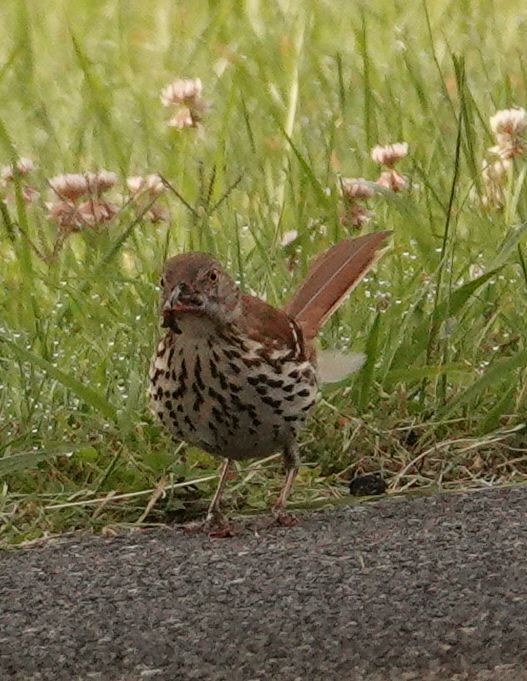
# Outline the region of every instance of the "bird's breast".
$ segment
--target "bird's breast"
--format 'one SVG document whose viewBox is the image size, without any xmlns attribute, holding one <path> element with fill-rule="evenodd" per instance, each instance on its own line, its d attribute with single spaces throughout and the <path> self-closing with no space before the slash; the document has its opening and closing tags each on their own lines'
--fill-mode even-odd
<svg viewBox="0 0 527 681">
<path fill-rule="evenodd" d="M 315 366 L 308 360 L 299 361 L 294 353 L 286 348 L 271 348 L 254 340 L 202 327 L 200 334 L 177 333 L 169 332 L 160 342 L 150 370 L 149 396 L 152 408 L 161 421 L 173 435 L 214 454 L 236 459 L 266 455 L 281 448 L 289 439 L 296 437 L 315 401 L 317 390 L 317 379 Z"/>
</svg>

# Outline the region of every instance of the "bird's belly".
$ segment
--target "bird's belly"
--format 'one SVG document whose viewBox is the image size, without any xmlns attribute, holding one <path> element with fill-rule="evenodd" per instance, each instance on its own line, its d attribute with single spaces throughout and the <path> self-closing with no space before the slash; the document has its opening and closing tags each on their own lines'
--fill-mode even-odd
<svg viewBox="0 0 527 681">
<path fill-rule="evenodd" d="M 152 410 L 174 436 L 215 455 L 238 459 L 264 456 L 280 449 L 292 438 L 296 437 L 315 401 L 317 390 L 316 370 L 310 362 L 286 361 L 273 360 L 272 365 L 258 357 L 245 356 L 230 348 L 224 348 L 201 339 L 190 348 L 182 343 L 178 348 L 177 338 L 171 346 L 163 339 L 151 366 L 149 393 Z"/>
</svg>

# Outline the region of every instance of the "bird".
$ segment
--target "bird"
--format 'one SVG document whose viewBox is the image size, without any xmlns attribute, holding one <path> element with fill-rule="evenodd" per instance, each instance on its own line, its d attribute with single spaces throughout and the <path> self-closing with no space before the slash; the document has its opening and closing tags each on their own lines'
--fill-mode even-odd
<svg viewBox="0 0 527 681">
<path fill-rule="evenodd" d="M 275 308 L 258 297 L 243 293 L 233 279 L 213 256 L 200 252 L 182 253 L 166 259 L 160 281 L 160 315 L 165 332 L 158 343 L 149 371 L 148 393 L 151 409 L 175 440 L 184 441 L 222 460 L 217 487 L 210 504 L 204 525 L 228 531 L 229 523 L 221 509 L 221 499 L 234 462 L 281 452 L 286 477 L 273 508 L 273 517 L 282 524 L 292 524 L 285 506 L 300 465 L 298 436 L 315 404 L 319 383 L 316 343 L 318 331 L 385 251 L 390 231 L 379 231 L 351 239 L 343 239 L 316 256 L 303 280 L 282 309 Z"/>
</svg>

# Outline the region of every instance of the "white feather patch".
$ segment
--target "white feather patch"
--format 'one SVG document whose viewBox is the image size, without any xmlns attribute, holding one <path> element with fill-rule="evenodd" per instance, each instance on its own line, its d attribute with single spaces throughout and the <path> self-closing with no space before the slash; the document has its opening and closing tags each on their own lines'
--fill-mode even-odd
<svg viewBox="0 0 527 681">
<path fill-rule="evenodd" d="M 321 384 L 340 382 L 352 374 L 360 370 L 366 361 L 366 356 L 362 353 L 346 353 L 333 350 L 323 350 L 318 352 L 318 373 Z"/>
</svg>

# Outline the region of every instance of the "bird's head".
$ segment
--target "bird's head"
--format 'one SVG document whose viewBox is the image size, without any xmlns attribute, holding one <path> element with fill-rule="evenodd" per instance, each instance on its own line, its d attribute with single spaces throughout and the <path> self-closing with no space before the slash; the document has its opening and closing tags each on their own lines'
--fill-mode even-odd
<svg viewBox="0 0 527 681">
<path fill-rule="evenodd" d="M 208 318 L 217 325 L 230 324 L 240 312 L 241 294 L 234 281 L 209 254 L 195 252 L 174 256 L 166 261 L 161 281 L 161 311 L 164 327 L 176 327 L 178 322 L 188 316 Z"/>
</svg>

